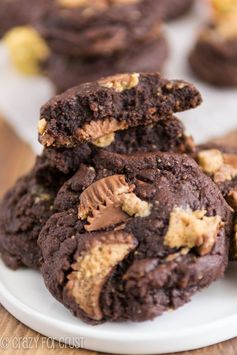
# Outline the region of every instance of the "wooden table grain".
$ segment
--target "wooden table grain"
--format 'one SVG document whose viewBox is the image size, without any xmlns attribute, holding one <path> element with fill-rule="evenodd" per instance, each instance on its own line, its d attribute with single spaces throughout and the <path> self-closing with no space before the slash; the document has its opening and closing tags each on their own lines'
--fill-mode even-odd
<svg viewBox="0 0 237 355">
<path fill-rule="evenodd" d="M 0 354 L 18 355 L 27 354 L 42 355 L 47 353 L 61 355 L 93 355 L 98 353 L 80 349 L 72 349 L 63 344 L 56 342 L 47 342 L 47 338 L 43 337 L 38 333 L 30 329 L 17 320 L 11 315 L 0 305 Z M 17 177 L 25 173 L 32 166 L 34 159 L 34 155 L 29 146 L 22 142 L 8 125 L 0 118 L 0 195 L 11 185 L 13 184 Z M 179 353 L 179 355 L 237 355 L 237 338 L 225 342 L 201 349 L 193 351 Z M 227 142 L 237 146 L 237 131 L 217 140 L 218 143 L 222 143 Z"/>
</svg>

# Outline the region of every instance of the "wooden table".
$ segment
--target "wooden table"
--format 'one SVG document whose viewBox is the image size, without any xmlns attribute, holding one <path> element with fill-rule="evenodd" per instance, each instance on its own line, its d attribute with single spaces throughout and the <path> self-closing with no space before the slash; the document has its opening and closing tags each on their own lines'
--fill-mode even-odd
<svg viewBox="0 0 237 355">
<path fill-rule="evenodd" d="M 74 354 L 83 355 L 92 355 L 97 353 L 84 350 L 71 349 L 54 341 L 53 346 L 50 342 L 50 350 L 47 346 L 44 337 L 23 325 L 7 312 L 4 308 L 0 306 L 0 354 L 13 354 L 20 355 L 25 353 L 30 354 L 39 355 L 48 353 L 58 355 L 70 355 Z M 30 148 L 18 138 L 6 123 L 0 119 L 0 164 L 1 168 L 0 177 L 0 193 L 1 195 L 15 180 L 18 176 L 26 172 L 33 165 L 34 156 Z M 203 349 L 187 352 L 178 353 L 181 355 L 187 354 L 194 355 L 237 355 L 237 338 Z M 237 145 L 237 131 L 226 137 L 218 140 L 218 142 L 226 142 Z M 8 349 L 4 350 L 1 347 L 2 339 L 4 344 L 10 344 Z M 29 340 L 25 342 L 32 349 L 24 349 L 24 339 Z M 18 343 L 20 344 L 19 349 L 15 349 Z M 19 339 L 16 343 L 15 339 Z M 35 342 L 31 342 L 33 338 Z M 11 345 L 13 342 L 13 348 Z"/>
</svg>

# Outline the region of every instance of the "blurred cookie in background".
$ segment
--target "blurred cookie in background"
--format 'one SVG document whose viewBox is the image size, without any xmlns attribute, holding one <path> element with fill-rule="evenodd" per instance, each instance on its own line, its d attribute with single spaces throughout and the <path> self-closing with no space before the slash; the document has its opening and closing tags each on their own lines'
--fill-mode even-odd
<svg viewBox="0 0 237 355">
<path fill-rule="evenodd" d="M 146 44 L 140 44 L 132 47 L 124 53 L 117 53 L 110 57 L 80 58 L 57 54 L 53 54 L 40 66 L 45 75 L 49 77 L 54 84 L 57 92 L 59 93 L 64 91 L 71 87 L 84 82 L 93 81 L 103 76 L 108 76 L 114 73 L 133 72 L 134 70 L 137 72 L 162 71 L 164 65 L 168 54 L 168 44 L 162 30 L 157 38 Z"/>
<path fill-rule="evenodd" d="M 223 0 L 211 0 L 212 11 L 212 19 L 201 32 L 189 59 L 192 70 L 200 79 L 216 86 L 227 87 L 237 86 L 237 0 L 221 1 Z"/>
<path fill-rule="evenodd" d="M 53 0 L 43 7 L 35 18 L 33 25 L 16 27 L 6 34 L 3 39 L 14 67 L 21 73 L 30 75 L 41 74 L 49 77 L 56 87 L 56 91 L 60 92 L 84 82 L 92 81 L 104 76 L 112 75 L 119 72 L 144 72 L 161 71 L 168 55 L 168 48 L 162 24 L 165 12 L 165 1 L 143 0 L 139 1 L 129 0 L 124 1 L 116 0 L 111 1 L 105 0 L 92 1 L 66 0 Z"/>
<path fill-rule="evenodd" d="M 83 1 L 79 0 L 54 0 L 46 6 L 37 20 L 36 27 L 41 35 L 54 53 L 58 53 L 78 57 L 110 56 L 117 52 L 129 50 L 131 46 L 141 43 L 148 43 L 157 31 L 157 26 L 164 17 L 166 7 L 162 1 L 152 0 L 127 0 L 123 1 L 119 0 L 87 0 Z"/>
<path fill-rule="evenodd" d="M 0 38 L 9 30 L 14 27 L 28 24 L 32 22 L 37 17 L 43 6 L 51 0 L 33 0 L 35 1 L 29 0 L 0 0 Z"/>
<path fill-rule="evenodd" d="M 165 12 L 165 19 L 168 20 L 172 20 L 180 17 L 187 13 L 192 7 L 193 6 L 195 1 L 193 0 L 165 0 L 166 9 Z"/>
</svg>

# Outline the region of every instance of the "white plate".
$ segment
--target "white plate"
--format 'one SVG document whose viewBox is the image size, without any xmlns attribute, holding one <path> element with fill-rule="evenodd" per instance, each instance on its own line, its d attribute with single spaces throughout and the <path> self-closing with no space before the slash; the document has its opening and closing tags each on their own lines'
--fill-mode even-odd
<svg viewBox="0 0 237 355">
<path fill-rule="evenodd" d="M 164 353 L 189 350 L 206 346 L 237 336 L 237 263 L 231 264 L 225 278 L 217 282 L 193 297 L 192 302 L 173 312 L 167 313 L 151 321 L 140 323 L 119 323 L 115 324 L 109 323 L 97 326 L 92 326 L 85 324 L 76 318 L 50 295 L 44 285 L 39 272 L 23 269 L 16 271 L 11 271 L 0 262 L 0 301 L 7 310 L 23 323 L 42 334 L 73 345 L 80 344 L 87 349 L 105 352 L 124 354 L 145 354 Z"/>
</svg>

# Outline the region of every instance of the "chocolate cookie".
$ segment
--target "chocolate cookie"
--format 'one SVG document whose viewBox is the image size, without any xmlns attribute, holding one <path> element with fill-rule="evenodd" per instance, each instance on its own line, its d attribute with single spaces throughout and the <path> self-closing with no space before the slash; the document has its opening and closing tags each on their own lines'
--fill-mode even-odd
<svg viewBox="0 0 237 355">
<path fill-rule="evenodd" d="M 41 64 L 42 70 L 51 80 L 54 84 L 58 93 L 60 93 L 72 87 L 88 81 L 94 81 L 104 76 L 113 75 L 114 73 L 135 72 L 146 72 L 161 71 L 168 54 L 168 49 L 167 42 L 162 32 L 155 39 L 146 43 L 133 46 L 123 53 L 118 53 L 108 57 L 81 58 L 56 54 L 52 54 L 47 61 Z"/>
<path fill-rule="evenodd" d="M 102 144 L 102 148 L 109 151 L 125 154 L 139 152 L 150 152 L 158 150 L 164 152 L 192 153 L 194 150 L 194 143 L 191 136 L 185 136 L 185 130 L 183 124 L 176 118 L 173 116 L 163 119 L 162 119 L 153 125 L 133 127 L 126 130 L 119 131 L 115 133 L 113 139 L 107 147 Z M 91 143 L 81 143 L 72 148 L 55 148 L 49 147 L 44 149 L 43 155 L 40 159 L 40 164 L 38 164 L 37 175 L 41 182 L 49 184 L 51 183 L 49 179 L 55 179 L 58 170 L 59 171 L 64 174 L 71 174 L 77 171 L 81 163 L 90 162 L 95 155 L 101 149 L 100 145 Z M 45 171 L 51 171 L 51 174 L 45 174 Z"/>
<path fill-rule="evenodd" d="M 61 212 L 54 214 L 48 221 L 40 233 L 39 242 L 43 255 L 42 273 L 47 287 L 54 296 L 77 316 L 90 323 L 99 323 L 107 320 L 116 321 L 126 320 L 141 321 L 154 318 L 169 309 L 174 309 L 189 301 L 193 294 L 223 275 L 227 264 L 228 248 L 232 214 L 216 185 L 203 173 L 195 162 L 187 156 L 168 153 L 151 153 L 131 155 L 122 155 L 101 151 L 91 166 L 82 165 L 76 175 L 63 186 L 58 195 L 55 204 Z"/>
<path fill-rule="evenodd" d="M 214 8 L 214 16 L 211 24 L 210 24 L 204 28 L 199 37 L 195 47 L 190 56 L 190 63 L 193 70 L 201 79 L 211 84 L 218 86 L 237 86 L 237 3 L 235 2 L 223 3 L 223 1 L 216 0 L 212 0 Z"/>
<path fill-rule="evenodd" d="M 194 0 L 165 0 L 164 2 L 166 6 L 165 13 L 165 19 L 168 20 L 172 20 L 177 18 L 185 14 L 190 10 L 194 3 Z"/>
<path fill-rule="evenodd" d="M 47 188 L 37 183 L 33 172 L 32 172 L 17 181 L 13 188 L 8 191 L 1 202 L 0 207 L 0 250 L 1 256 L 5 264 L 12 269 L 16 269 L 23 265 L 33 268 L 39 268 L 41 253 L 37 245 L 37 241 L 39 233 L 43 225 L 53 212 L 53 204 L 56 192 L 53 188 Z"/>
<path fill-rule="evenodd" d="M 37 244 L 38 235 L 41 229 L 44 224 L 54 211 L 53 208 L 54 200 L 59 189 L 70 176 L 61 172 L 54 166 L 43 156 L 38 156 L 35 164 L 31 171 L 26 175 L 18 180 L 15 184 L 4 196 L 0 202 L 0 254 L 5 264 L 12 269 L 16 269 L 23 265 L 31 268 L 37 268 L 40 266 L 41 252 Z"/>
<path fill-rule="evenodd" d="M 212 178 L 215 183 L 217 184 L 226 200 L 236 213 L 237 215 L 237 148 L 228 146 L 212 144 L 206 144 L 198 147 L 197 160 L 203 171 Z M 231 258 L 237 260 L 237 217 L 236 222 L 234 228 L 234 232 L 232 237 L 231 242 L 230 254 Z"/>
<path fill-rule="evenodd" d="M 54 0 L 38 20 L 37 27 L 41 35 L 49 45 L 53 52 L 67 55 L 84 57 L 93 56 L 109 56 L 115 52 L 128 50 L 137 43 L 149 41 L 156 32 L 161 19 L 163 18 L 164 6 L 163 1 L 143 0 L 129 0 L 125 1 L 115 0 L 101 0 L 97 1 L 89 0 L 84 1 L 78 0 Z"/>
<path fill-rule="evenodd" d="M 173 81 L 162 78 L 158 73 L 148 74 L 142 74 L 134 73 L 132 74 L 123 74 L 105 78 L 95 82 L 83 84 L 67 91 L 61 95 L 56 96 L 41 108 L 40 120 L 38 125 L 39 137 L 40 142 L 45 146 L 70 147 L 74 146 L 80 142 L 93 142 L 96 144 L 103 144 L 104 146 L 113 139 L 114 132 L 141 125 L 148 125 L 157 122 L 161 119 L 170 116 L 174 113 L 193 108 L 200 104 L 201 100 L 201 96 L 195 87 L 188 83 L 181 81 Z"/>
<path fill-rule="evenodd" d="M 237 86 L 237 38 L 224 41 L 217 35 L 214 39 L 205 38 L 201 36 L 191 54 L 189 59 L 191 67 L 193 71 L 200 79 L 209 83 L 216 86 Z"/>
</svg>

